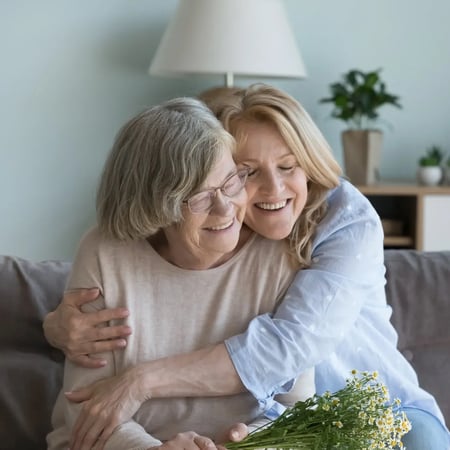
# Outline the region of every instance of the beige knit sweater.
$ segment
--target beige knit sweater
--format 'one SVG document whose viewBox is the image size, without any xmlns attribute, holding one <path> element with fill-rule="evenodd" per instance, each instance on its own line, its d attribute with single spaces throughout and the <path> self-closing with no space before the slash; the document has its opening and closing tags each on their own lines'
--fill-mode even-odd
<svg viewBox="0 0 450 450">
<path fill-rule="evenodd" d="M 147 241 L 125 242 L 103 238 L 95 227 L 85 235 L 80 244 L 68 285 L 68 289 L 98 286 L 101 290 L 101 297 L 88 306 L 92 309 L 123 306 L 131 310 L 127 323 L 134 329 L 125 350 L 110 352 L 102 355 L 109 363 L 102 369 L 83 369 L 66 360 L 63 392 L 84 386 L 102 378 L 117 374 L 138 363 L 193 350 L 223 341 L 227 337 L 244 331 L 251 319 L 260 314 L 273 311 L 290 283 L 296 271 L 287 255 L 285 243 L 266 240 L 254 234 L 237 254 L 221 266 L 212 269 L 195 271 L 180 269 L 160 257 Z M 248 393 L 225 397 L 153 399 L 144 403 L 133 419 L 117 428 L 106 444 L 106 450 L 146 449 L 172 437 L 178 432 L 191 430 L 213 438 L 236 422 L 251 423 L 260 413 L 256 400 Z M 80 406 L 69 402 L 60 394 L 52 417 L 54 430 L 48 437 L 49 450 L 67 449 L 71 429 L 76 419 Z M 287 403 L 306 398 L 314 392 L 313 371 L 303 374 L 291 393 L 283 397 Z"/>
</svg>

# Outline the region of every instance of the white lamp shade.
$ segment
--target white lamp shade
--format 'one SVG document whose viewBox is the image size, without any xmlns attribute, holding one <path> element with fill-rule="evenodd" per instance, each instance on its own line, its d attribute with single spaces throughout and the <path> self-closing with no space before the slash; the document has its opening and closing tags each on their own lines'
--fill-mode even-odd
<svg viewBox="0 0 450 450">
<path fill-rule="evenodd" d="M 160 75 L 201 73 L 206 74 L 232 74 L 248 76 L 284 77 L 302 78 L 306 76 L 306 71 L 281 0 L 180 0 L 178 7 L 165 32 L 149 69 L 150 74 Z"/>
</svg>

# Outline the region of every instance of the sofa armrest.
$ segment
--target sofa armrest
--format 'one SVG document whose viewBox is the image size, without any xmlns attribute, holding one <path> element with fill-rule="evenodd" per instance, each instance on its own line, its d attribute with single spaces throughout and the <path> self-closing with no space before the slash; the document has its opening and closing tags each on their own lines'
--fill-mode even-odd
<svg viewBox="0 0 450 450">
<path fill-rule="evenodd" d="M 45 438 L 50 429 L 50 416 L 57 395 L 62 384 L 63 363 L 64 359 L 62 352 L 51 347 L 45 339 L 42 328 L 42 321 L 46 314 L 57 306 L 61 299 L 70 267 L 70 263 L 50 261 L 36 263 L 23 259 L 0 255 L 0 425 L 0 447 L 11 449 L 46 449 Z"/>
<path fill-rule="evenodd" d="M 448 376 L 450 369 L 450 251 L 434 252 L 424 252 L 409 250 L 385 250 L 386 277 L 387 281 L 386 290 L 388 303 L 392 306 L 393 312 L 391 320 L 399 336 L 398 347 L 416 370 L 421 386 L 434 395 L 438 402 L 448 423 L 450 422 L 450 392 L 448 388 Z"/>
</svg>

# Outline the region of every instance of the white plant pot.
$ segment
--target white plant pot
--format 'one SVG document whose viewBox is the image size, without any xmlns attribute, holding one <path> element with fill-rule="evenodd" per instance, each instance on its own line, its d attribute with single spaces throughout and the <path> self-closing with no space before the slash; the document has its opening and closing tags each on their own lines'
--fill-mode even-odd
<svg viewBox="0 0 450 450">
<path fill-rule="evenodd" d="M 450 166 L 447 166 L 445 170 L 445 176 L 446 184 L 450 186 Z"/>
<path fill-rule="evenodd" d="M 434 186 L 438 185 L 442 178 L 442 168 L 439 166 L 429 166 L 425 167 L 419 167 L 417 173 L 417 178 L 419 183 L 423 185 L 430 186 Z"/>
</svg>

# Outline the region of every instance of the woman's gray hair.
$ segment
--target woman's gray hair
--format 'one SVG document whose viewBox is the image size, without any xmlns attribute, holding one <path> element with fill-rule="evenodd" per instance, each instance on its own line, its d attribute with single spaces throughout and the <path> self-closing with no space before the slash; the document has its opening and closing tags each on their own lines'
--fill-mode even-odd
<svg viewBox="0 0 450 450">
<path fill-rule="evenodd" d="M 199 189 L 224 151 L 234 152 L 235 142 L 233 138 L 202 102 L 191 98 L 177 98 L 147 109 L 126 123 L 120 130 L 104 167 L 97 194 L 97 217 L 100 230 L 118 239 L 139 239 L 146 238 L 159 230 L 182 220 L 182 202 Z"/>
</svg>

